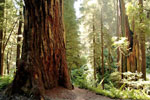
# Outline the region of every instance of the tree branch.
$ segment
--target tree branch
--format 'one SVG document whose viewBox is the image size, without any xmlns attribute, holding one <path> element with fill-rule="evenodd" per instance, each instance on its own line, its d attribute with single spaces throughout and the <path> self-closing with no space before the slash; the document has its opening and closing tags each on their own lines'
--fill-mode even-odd
<svg viewBox="0 0 150 100">
<path fill-rule="evenodd" d="M 3 51 L 4 51 L 6 47 L 11 36 L 16 25 L 18 21 L 18 19 L 14 24 L 12 29 L 5 43 L 4 42 L 4 46 Z"/>
</svg>

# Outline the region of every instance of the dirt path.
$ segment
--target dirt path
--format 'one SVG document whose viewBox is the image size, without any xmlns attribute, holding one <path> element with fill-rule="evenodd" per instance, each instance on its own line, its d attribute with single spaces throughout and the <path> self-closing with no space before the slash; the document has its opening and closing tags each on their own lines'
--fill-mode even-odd
<svg viewBox="0 0 150 100">
<path fill-rule="evenodd" d="M 73 100 L 114 100 L 107 97 L 99 95 L 97 95 L 94 93 L 90 91 L 83 89 L 75 88 L 73 91 L 74 94 L 75 92 L 76 98 Z"/>
<path fill-rule="evenodd" d="M 51 90 L 47 91 L 46 92 L 46 96 L 45 100 L 119 100 L 117 99 L 111 99 L 107 97 L 100 95 L 96 95 L 96 93 L 83 89 L 80 89 L 76 87 L 74 90 L 68 90 L 64 88 L 60 87 L 58 87 Z M 11 97 L 7 98 L 7 96 L 3 95 L 0 91 L 0 100 L 33 100 L 32 98 L 28 98 L 24 96 L 19 95 L 15 95 Z"/>
<path fill-rule="evenodd" d="M 49 91 L 47 92 L 49 96 L 50 96 L 52 100 L 114 100 L 116 99 L 111 99 L 107 97 L 100 95 L 95 95 L 97 94 L 90 91 L 84 89 L 80 89 L 76 87 L 75 89 L 70 91 L 71 90 L 67 90 L 63 88 L 59 87 L 59 88 L 54 89 L 51 91 Z"/>
</svg>

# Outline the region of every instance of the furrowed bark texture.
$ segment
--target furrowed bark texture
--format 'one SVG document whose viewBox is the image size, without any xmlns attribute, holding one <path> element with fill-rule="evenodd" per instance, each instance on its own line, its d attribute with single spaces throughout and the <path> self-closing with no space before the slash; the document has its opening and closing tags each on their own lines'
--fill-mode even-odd
<svg viewBox="0 0 150 100">
<path fill-rule="evenodd" d="M 19 66 L 14 80 L 11 89 L 11 94 L 20 92 L 37 95 L 42 94 L 44 94 L 44 90 L 53 88 L 58 86 L 62 86 L 69 89 L 73 89 L 71 84 L 66 61 L 65 50 L 64 33 L 64 29 L 62 21 L 62 0 L 25 0 L 25 13 L 24 18 L 25 16 L 24 29 L 24 36 L 21 61 L 20 59 L 19 64 Z"/>
</svg>

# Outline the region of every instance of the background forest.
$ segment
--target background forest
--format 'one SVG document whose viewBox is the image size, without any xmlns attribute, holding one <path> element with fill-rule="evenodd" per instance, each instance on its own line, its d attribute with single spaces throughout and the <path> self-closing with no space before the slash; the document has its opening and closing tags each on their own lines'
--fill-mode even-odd
<svg viewBox="0 0 150 100">
<path fill-rule="evenodd" d="M 133 99 L 150 99 L 150 33 L 150 0 L 64 0 L 63 4 L 64 6 L 63 22 L 65 29 L 65 42 L 66 56 L 68 68 L 71 79 L 72 84 L 76 87 L 87 89 L 95 92 L 112 98 Z M 13 80 L 19 65 L 19 61 L 21 58 L 23 38 L 24 26 L 24 2 L 19 0 L 1 0 L 0 3 L 0 69 L 0 91 L 3 91 Z"/>
</svg>

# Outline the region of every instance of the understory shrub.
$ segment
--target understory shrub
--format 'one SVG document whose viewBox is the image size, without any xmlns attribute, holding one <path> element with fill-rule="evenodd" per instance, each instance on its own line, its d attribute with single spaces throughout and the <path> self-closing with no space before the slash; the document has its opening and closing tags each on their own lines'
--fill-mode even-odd
<svg viewBox="0 0 150 100">
<path fill-rule="evenodd" d="M 71 78 L 73 85 L 80 86 L 78 87 L 83 88 L 87 86 L 87 81 L 86 76 L 87 78 L 87 72 L 86 72 L 88 69 L 86 65 L 83 66 L 78 69 L 75 69 L 71 71 Z"/>
<path fill-rule="evenodd" d="M 8 85 L 12 82 L 13 78 L 12 76 L 2 76 L 4 77 L 0 77 L 0 91 L 4 90 Z"/>
<path fill-rule="evenodd" d="M 124 88 L 127 88 L 129 90 L 135 89 L 136 90 L 141 90 L 148 95 L 150 95 L 150 81 L 146 81 L 142 79 L 142 73 L 137 73 L 139 72 L 134 73 L 130 72 L 127 72 L 123 73 L 123 75 L 124 77 L 121 82 L 124 84 L 125 84 L 126 87 Z"/>
<path fill-rule="evenodd" d="M 146 100 L 150 99 L 149 93 L 148 93 L 150 89 L 150 83 L 149 81 L 145 81 L 141 79 L 141 75 L 143 74 L 139 73 L 133 73 L 129 72 L 123 73 L 123 77 L 125 78 L 121 79 L 122 74 L 118 72 L 115 72 L 111 74 L 108 80 L 110 80 L 109 83 L 105 83 L 104 85 L 105 89 L 103 90 L 99 85 L 101 85 L 101 81 L 99 84 L 97 87 L 92 87 L 92 86 L 87 84 L 83 86 L 82 84 L 82 88 L 84 88 L 94 92 L 97 94 L 103 95 L 106 96 L 113 98 L 124 99 L 133 99 Z"/>
</svg>

